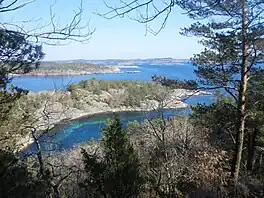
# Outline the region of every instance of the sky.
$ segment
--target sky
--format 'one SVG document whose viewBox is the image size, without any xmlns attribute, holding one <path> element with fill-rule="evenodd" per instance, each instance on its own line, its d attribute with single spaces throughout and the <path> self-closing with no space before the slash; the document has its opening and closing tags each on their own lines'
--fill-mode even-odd
<svg viewBox="0 0 264 198">
<path fill-rule="evenodd" d="M 198 43 L 198 39 L 194 37 L 189 37 L 181 36 L 179 33 L 183 27 L 187 27 L 193 22 L 186 16 L 182 12 L 179 8 L 175 7 L 168 20 L 166 27 L 156 36 L 149 33 L 146 36 L 145 26 L 132 20 L 127 17 L 108 20 L 93 13 L 97 11 L 101 13 L 109 11 L 102 0 L 83 0 L 83 6 L 84 12 L 82 18 L 83 23 L 89 22 L 89 28 L 95 31 L 88 43 L 84 44 L 80 43 L 72 43 L 62 46 L 52 46 L 44 45 L 43 47 L 46 55 L 44 60 L 52 61 L 57 60 L 87 59 L 91 60 L 96 59 L 117 59 L 150 58 L 169 57 L 181 59 L 189 59 L 196 53 L 202 50 L 202 46 Z M 39 23 L 40 19 L 42 23 L 50 21 L 49 6 L 53 4 L 55 0 L 35 0 L 34 2 L 16 11 L 5 14 L 0 16 L 0 20 L 9 21 L 35 20 L 38 22 L 22 23 L 25 28 L 32 29 Z M 71 20 L 71 18 L 79 5 L 80 0 L 57 0 L 53 10 L 56 15 L 56 20 L 62 26 Z M 160 26 L 162 20 L 158 19 L 149 25 L 154 29 Z M 118 0 L 104 0 L 111 5 L 120 5 Z M 20 4 L 28 0 L 19 0 Z M 7 2 L 12 0 L 5 0 Z"/>
</svg>

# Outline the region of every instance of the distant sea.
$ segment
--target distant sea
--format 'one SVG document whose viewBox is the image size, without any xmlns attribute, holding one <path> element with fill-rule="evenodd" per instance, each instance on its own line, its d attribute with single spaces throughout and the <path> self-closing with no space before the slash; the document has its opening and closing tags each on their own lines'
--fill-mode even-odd
<svg viewBox="0 0 264 198">
<path fill-rule="evenodd" d="M 81 82 L 79 81 L 94 78 L 104 80 L 126 80 L 147 81 L 151 81 L 152 75 L 163 76 L 171 79 L 188 80 L 195 80 L 196 78 L 194 71 L 195 67 L 191 64 L 186 62 L 182 62 L 174 65 L 160 65 L 138 64 L 139 68 L 121 68 L 121 71 L 131 71 L 136 70 L 140 71 L 139 73 L 105 74 L 97 74 L 77 76 L 72 76 L 68 77 L 64 76 L 48 77 L 15 77 L 12 83 L 15 85 L 33 92 L 46 91 L 52 91 L 55 89 L 65 89 L 68 84 Z M 43 150 L 56 150 L 58 151 L 66 149 L 70 149 L 79 144 L 89 141 L 91 138 L 96 139 L 100 138 L 100 129 L 105 126 L 105 122 L 107 118 L 111 117 L 112 114 L 102 114 L 84 119 L 76 120 L 68 124 L 57 125 L 50 135 L 46 135 L 41 138 L 41 145 Z M 130 121 L 136 120 L 142 122 L 145 118 L 146 114 L 134 112 L 126 113 L 128 112 L 119 113 L 122 118 L 122 122 L 124 126 Z M 184 101 L 190 105 L 195 105 L 198 103 L 203 103 L 210 104 L 213 100 L 213 96 L 196 96 Z M 167 118 L 177 115 L 187 114 L 191 111 L 188 109 L 173 110 L 164 111 Z M 31 145 L 27 151 L 27 152 L 36 150 L 35 145 Z M 155 113 L 150 113 L 146 115 L 150 116 L 155 117 Z"/>
<path fill-rule="evenodd" d="M 55 89 L 62 88 L 66 86 L 71 83 L 77 83 L 81 81 L 81 80 L 85 80 L 93 78 L 104 80 L 128 80 L 147 81 L 151 81 L 151 76 L 155 75 L 160 76 L 164 76 L 168 78 L 174 79 L 178 79 L 182 80 L 185 79 L 192 80 L 196 78 L 195 74 L 193 72 L 195 67 L 189 63 L 180 63 L 173 65 L 159 65 L 159 66 L 147 64 L 137 65 L 140 68 L 121 68 L 120 70 L 124 72 L 127 71 L 132 71 L 136 70 L 141 72 L 133 74 L 130 73 L 114 74 L 97 74 L 77 76 L 66 76 L 34 77 L 29 76 L 25 77 L 15 77 L 12 83 L 17 86 L 27 89 L 34 92 L 43 91 L 51 91 Z"/>
</svg>

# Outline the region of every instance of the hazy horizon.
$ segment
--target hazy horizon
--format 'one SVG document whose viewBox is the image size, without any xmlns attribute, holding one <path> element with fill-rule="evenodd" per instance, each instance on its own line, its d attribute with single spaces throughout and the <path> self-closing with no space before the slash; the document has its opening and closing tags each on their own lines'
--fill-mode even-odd
<svg viewBox="0 0 264 198">
<path fill-rule="evenodd" d="M 98 60 L 109 59 L 146 59 L 158 57 L 171 57 L 177 59 L 188 59 L 201 50 L 202 46 L 197 43 L 198 39 L 194 37 L 186 37 L 179 34 L 182 28 L 189 26 L 193 22 L 185 15 L 181 14 L 183 11 L 175 7 L 172 12 L 165 28 L 156 36 L 149 33 L 145 36 L 145 26 L 132 20 L 127 17 L 108 20 L 93 13 L 97 11 L 106 13 L 107 9 L 102 0 L 91 0 L 83 2 L 84 13 L 82 18 L 84 23 L 90 21 L 89 27 L 91 30 L 96 29 L 88 44 L 74 43 L 63 46 L 54 46 L 44 45 L 44 51 L 46 55 L 44 59 L 46 61 L 71 60 L 76 59 Z M 21 21 L 41 18 L 44 22 L 49 20 L 49 6 L 55 1 L 51 0 L 42 1 L 38 0 L 18 10 L 14 14 L 12 13 L 1 16 L 4 21 Z M 71 20 L 71 16 L 75 13 L 72 11 L 77 9 L 79 5 L 79 1 L 57 0 L 54 9 L 56 16 L 56 20 L 62 26 Z M 162 20 L 156 20 L 150 24 L 153 29 L 158 29 L 161 24 Z M 29 29 L 38 23 L 24 23 L 24 27 Z M 104 0 L 112 5 L 118 5 L 119 1 L 113 0 Z"/>
<path fill-rule="evenodd" d="M 181 58 L 165 57 L 151 57 L 149 58 L 107 58 L 103 59 L 105 58 L 99 59 L 86 59 L 82 58 L 74 59 L 56 60 L 41 60 L 44 62 L 49 62 L 64 61 L 76 61 L 81 60 L 90 61 L 94 61 L 109 60 L 125 60 L 123 61 L 130 60 L 144 60 L 159 59 L 166 59 L 181 60 L 190 60 L 187 58 Z"/>
</svg>

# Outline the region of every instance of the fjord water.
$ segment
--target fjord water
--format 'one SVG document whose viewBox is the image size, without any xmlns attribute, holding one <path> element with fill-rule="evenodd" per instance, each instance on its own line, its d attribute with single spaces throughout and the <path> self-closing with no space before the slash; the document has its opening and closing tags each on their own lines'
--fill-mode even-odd
<svg viewBox="0 0 264 198">
<path fill-rule="evenodd" d="M 126 80 L 147 81 L 151 81 L 151 76 L 155 75 L 160 76 L 165 76 L 167 78 L 185 80 L 183 79 L 192 80 L 196 78 L 194 72 L 193 74 L 194 68 L 193 64 L 188 63 L 179 63 L 175 65 L 163 65 L 159 66 L 151 65 L 147 64 L 139 65 L 138 64 L 139 68 L 120 68 L 121 72 L 132 71 L 136 70 L 141 72 L 132 74 L 131 73 L 111 74 L 96 74 L 76 76 L 66 76 L 32 77 L 31 76 L 27 77 L 17 77 L 11 82 L 16 86 L 35 92 L 42 91 L 53 91 L 54 89 L 58 89 L 65 88 L 69 84 L 73 83 L 77 83 L 83 80 L 94 78 L 102 80 Z"/>
<path fill-rule="evenodd" d="M 101 136 L 101 130 L 106 126 L 107 120 L 113 118 L 113 114 L 106 113 L 104 114 L 100 114 L 79 119 L 66 123 L 62 123 L 57 126 L 47 133 L 40 137 L 39 141 L 41 146 L 42 151 L 54 152 L 61 151 L 67 149 L 71 149 L 83 143 L 87 143 L 90 139 L 98 140 Z M 147 119 L 152 119 L 157 117 L 161 112 L 120 112 L 115 114 L 120 117 L 123 127 L 127 127 L 127 123 L 135 121 L 141 122 Z M 188 109 L 179 109 L 175 110 L 164 111 L 164 117 L 168 119 L 178 114 L 188 114 Z M 32 144 L 29 148 L 25 150 L 23 154 L 26 155 L 31 153 L 37 150 L 36 144 Z"/>
<path fill-rule="evenodd" d="M 68 84 L 81 82 L 79 81 L 93 78 L 105 80 L 126 80 L 147 81 L 151 81 L 151 76 L 155 75 L 160 76 L 164 76 L 171 79 L 192 80 L 196 78 L 194 72 L 194 66 L 189 63 L 181 63 L 174 65 L 164 65 L 160 66 L 150 65 L 137 65 L 140 67 L 131 69 L 124 68 L 120 71 L 130 71 L 137 70 L 141 73 L 130 74 L 132 73 L 112 74 L 98 74 L 78 76 L 72 76 L 68 77 L 64 76 L 56 77 L 23 77 L 15 78 L 13 82 L 15 85 L 29 90 L 34 92 L 43 91 L 52 91 L 55 89 L 66 88 Z M 59 124 L 48 134 L 43 135 L 40 139 L 40 143 L 43 150 L 51 151 L 55 150 L 57 151 L 65 149 L 69 149 L 81 143 L 84 143 L 90 140 L 91 138 L 96 139 L 100 138 L 100 131 L 105 125 L 106 120 L 112 116 L 112 112 L 107 114 L 101 114 L 80 119 L 72 121 L 69 123 Z M 133 121 L 135 120 L 141 122 L 147 117 L 153 118 L 158 114 L 154 112 L 145 113 L 139 112 L 122 112 L 117 114 L 120 115 L 122 123 L 125 126 L 129 121 Z M 213 96 L 196 96 L 184 101 L 190 105 L 194 105 L 198 103 L 209 103 L 213 100 Z M 176 110 L 166 110 L 164 114 L 166 118 L 181 114 L 188 114 L 190 110 L 188 109 L 180 109 Z M 36 150 L 36 145 L 31 145 L 26 152 Z"/>
</svg>

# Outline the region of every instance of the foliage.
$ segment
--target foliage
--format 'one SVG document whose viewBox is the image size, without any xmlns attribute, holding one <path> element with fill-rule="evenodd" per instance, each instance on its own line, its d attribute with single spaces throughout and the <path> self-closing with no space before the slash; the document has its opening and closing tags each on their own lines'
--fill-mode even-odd
<svg viewBox="0 0 264 198">
<path fill-rule="evenodd" d="M 94 64 L 88 63 L 66 63 L 54 62 L 42 61 L 39 66 L 38 70 L 41 71 L 58 70 L 71 70 L 82 71 L 88 68 L 88 69 L 92 69 L 101 68 L 98 64 L 98 66 Z"/>
<path fill-rule="evenodd" d="M 0 32 L 0 49 L 1 53 L 0 58 L 1 58 L 0 69 L 0 105 L 1 117 L 0 122 L 10 110 L 13 103 L 12 102 L 18 98 L 23 94 L 27 93 L 26 91 L 17 87 L 8 87 L 8 85 L 12 79 L 10 76 L 11 73 L 21 72 L 26 73 L 37 67 L 39 65 L 39 61 L 43 58 L 44 54 L 41 46 L 30 43 L 23 34 L 19 33 L 20 32 L 9 31 L 1 29 Z"/>
<path fill-rule="evenodd" d="M 166 25 L 167 20 L 175 7 L 178 6 L 182 8 L 189 17 L 195 21 L 190 27 L 183 29 L 182 34 L 188 36 L 196 36 L 201 38 L 200 43 L 206 48 L 200 53 L 195 55 L 191 60 L 197 68 L 195 72 L 199 80 L 199 85 L 205 86 L 201 88 L 220 89 L 224 90 L 232 97 L 234 104 L 236 113 L 234 115 L 232 122 L 235 123 L 235 141 L 234 158 L 231 171 L 235 184 L 238 180 L 239 172 L 241 165 L 241 157 L 244 150 L 244 138 L 249 143 L 248 150 L 248 156 L 252 155 L 256 141 L 256 134 L 259 134 L 259 128 L 255 128 L 253 133 L 246 125 L 247 120 L 253 120 L 257 121 L 255 115 L 259 115 L 256 111 L 252 113 L 252 109 L 248 109 L 246 104 L 251 98 L 246 94 L 248 87 L 247 82 L 264 69 L 257 65 L 263 63 L 264 55 L 264 30 L 263 22 L 264 18 L 263 9 L 264 2 L 260 0 L 236 0 L 232 1 L 226 0 L 221 1 L 209 0 L 199 0 L 195 1 L 191 0 L 165 1 L 154 0 L 144 1 L 137 0 L 133 1 L 129 0 L 125 2 L 121 1 L 119 5 L 112 6 L 107 4 L 108 11 L 102 14 L 103 17 L 110 19 L 117 17 L 124 17 L 132 13 L 136 13 L 135 17 L 129 16 L 138 22 L 145 24 L 146 30 L 154 34 L 158 34 Z M 148 25 L 152 22 L 161 19 L 163 19 L 160 27 L 157 31 L 153 31 Z M 172 84 L 173 81 L 155 77 L 158 80 L 165 84 Z M 249 158 L 247 164 L 253 162 Z M 260 114 L 259 118 L 263 117 Z M 179 82 L 173 82 L 179 84 Z"/>
<path fill-rule="evenodd" d="M 180 89 L 178 88 L 193 90 L 193 89 L 197 89 L 198 87 L 198 85 L 196 81 L 194 80 L 183 80 L 185 81 L 178 80 L 166 79 L 168 78 L 154 75 L 153 77 L 152 75 L 152 80 L 155 82 L 160 83 L 161 85 L 170 87 L 174 89 Z"/>
<path fill-rule="evenodd" d="M 38 68 L 30 73 L 30 75 L 78 75 L 82 74 L 99 73 L 107 73 L 117 71 L 117 68 L 108 66 L 103 66 L 90 63 L 79 63 L 74 62 L 70 63 L 66 62 L 53 62 L 41 61 Z"/>
<path fill-rule="evenodd" d="M 230 152 L 233 148 L 234 140 L 235 132 L 234 134 L 235 128 L 235 124 L 236 120 L 234 120 L 234 117 L 236 117 L 236 110 L 232 104 L 225 103 L 221 103 L 220 101 L 207 106 L 202 104 L 198 104 L 197 106 L 192 107 L 192 111 L 191 118 L 195 124 L 200 125 L 198 126 L 203 126 L 208 129 L 209 129 L 210 133 L 210 140 L 212 145 L 229 150 Z"/>
<path fill-rule="evenodd" d="M 127 80 L 121 81 L 111 81 L 91 79 L 89 80 L 82 81 L 77 84 L 73 84 L 67 87 L 69 92 L 70 91 L 74 99 L 79 100 L 82 94 L 81 92 L 78 96 L 78 90 L 83 90 L 88 91 L 96 95 L 104 94 L 106 92 L 112 96 L 107 102 L 110 106 L 115 107 L 122 105 L 130 107 L 139 107 L 141 102 L 145 100 L 156 100 L 160 101 L 164 100 L 166 94 L 170 89 L 163 86 L 157 83 L 152 82 L 148 82 L 126 81 Z"/>
<path fill-rule="evenodd" d="M 264 56 L 263 21 L 264 17 L 263 12 L 263 2 L 251 0 L 232 1 L 227 1 L 219 2 L 203 0 L 195 2 L 186 0 L 188 1 L 180 1 L 179 4 L 182 8 L 188 11 L 189 16 L 197 21 L 188 28 L 184 28 L 182 34 L 189 36 L 196 36 L 202 38 L 200 42 L 205 48 L 201 53 L 194 55 L 191 61 L 198 68 L 194 71 L 199 79 L 200 84 L 216 89 L 222 88 L 233 98 L 236 108 L 236 112 L 234 119 L 236 129 L 234 153 L 231 172 L 234 183 L 237 183 L 240 169 L 246 130 L 246 121 L 248 114 L 248 110 L 246 104 L 247 97 L 246 93 L 248 88 L 248 80 L 263 70 L 257 65 L 262 63 Z M 253 135 L 249 135 L 250 145 L 254 144 Z M 253 147 L 248 149 L 248 156 L 252 156 L 253 151 Z M 209 22 L 201 20 L 206 18 L 210 18 Z M 248 159 L 248 165 L 252 160 Z"/>
<path fill-rule="evenodd" d="M 207 139 L 207 130 L 203 127 L 193 125 L 191 121 L 185 117 L 178 117 L 167 120 L 161 117 L 154 119 L 147 119 L 141 124 L 138 127 L 134 124 L 131 129 L 137 133 L 131 133 L 131 138 L 135 145 L 135 148 L 139 151 L 140 160 L 147 166 L 146 173 L 148 177 L 147 184 L 148 189 L 145 197 L 192 197 L 195 195 L 199 197 L 203 197 L 207 195 L 217 194 L 216 186 L 222 186 L 227 176 L 227 172 L 222 170 L 222 166 L 227 158 L 225 151 L 214 147 L 210 145 Z"/>
<path fill-rule="evenodd" d="M 191 117 L 197 125 L 201 125 L 207 128 L 211 131 L 210 135 L 212 143 L 212 145 L 218 146 L 221 148 L 227 148 L 230 152 L 235 141 L 236 120 L 236 116 L 237 110 L 234 102 L 228 97 L 222 94 L 218 94 L 216 102 L 208 106 L 200 104 L 192 108 L 193 113 L 192 113 Z M 245 164 L 247 164 L 249 170 L 254 171 L 261 169 L 260 165 L 255 162 L 262 158 L 262 149 L 264 145 L 263 138 L 263 72 L 259 72 L 258 74 L 250 78 L 246 95 L 247 97 L 246 105 L 248 110 L 249 115 L 246 120 L 245 124 L 247 132 L 245 138 L 245 143 L 244 147 L 249 150 L 243 154 L 242 159 Z M 252 158 L 246 158 L 251 156 L 252 154 Z M 248 166 L 252 163 L 252 165 Z"/>
<path fill-rule="evenodd" d="M 39 61 L 43 58 L 44 54 L 42 51 L 41 45 L 37 45 L 32 43 L 28 40 L 26 36 L 18 32 L 0 29 L 0 49 L 1 53 L 0 57 L 1 61 L 0 66 L 0 140 L 3 144 L 5 148 L 13 148 L 14 142 L 15 140 L 12 138 L 17 135 L 9 132 L 11 131 L 6 130 L 6 127 L 12 119 L 12 110 L 15 106 L 15 102 L 21 97 L 27 93 L 27 91 L 17 87 L 10 85 L 12 78 L 11 73 L 26 73 L 37 67 L 39 65 Z M 15 132 L 18 126 L 16 125 L 11 127 Z"/>
<path fill-rule="evenodd" d="M 86 174 L 87 174 L 87 179 L 83 185 L 86 189 L 87 195 L 93 197 L 138 197 L 140 194 L 144 184 L 144 178 L 141 171 L 141 166 L 139 160 L 135 151 L 132 145 L 129 141 L 126 131 L 123 130 L 119 118 L 115 117 L 114 120 L 110 121 L 107 127 L 102 130 L 103 138 L 101 141 L 102 147 L 102 156 L 93 155 L 89 155 L 85 150 L 82 151 Z"/>
<path fill-rule="evenodd" d="M 206 48 L 199 54 L 197 54 L 191 59 L 193 64 L 198 67 L 195 72 L 203 85 L 221 87 L 233 96 L 238 91 L 240 83 L 240 73 L 242 66 L 242 49 L 241 45 L 242 41 L 241 18 L 241 3 L 235 2 L 229 2 L 217 3 L 213 6 L 211 1 L 201 1 L 200 4 L 189 1 L 187 1 L 180 6 L 188 10 L 198 9 L 194 11 L 189 11 L 192 18 L 199 20 L 199 17 L 204 18 L 210 16 L 213 20 L 207 23 L 197 22 L 193 24 L 188 28 L 183 29 L 182 34 L 189 36 L 196 36 L 202 38 L 201 42 Z M 258 2 L 246 1 L 248 9 L 252 8 L 252 13 L 248 13 L 249 22 L 247 32 L 248 51 L 252 51 L 252 53 L 248 53 L 248 64 L 249 74 L 255 74 L 260 69 L 257 64 L 262 62 L 263 56 L 263 33 L 261 29 L 263 24 L 259 24 L 257 18 L 254 18 L 254 14 L 261 10 L 259 6 L 254 7 Z M 225 17 L 230 10 L 230 19 Z M 216 17 L 220 15 L 224 17 L 220 20 Z M 262 16 L 259 16 L 260 21 Z M 202 7 L 203 4 L 206 7 Z"/>
<path fill-rule="evenodd" d="M 75 12 L 74 16 L 71 22 L 63 27 L 54 22 L 55 16 L 52 10 L 54 4 L 50 6 L 51 21 L 42 25 L 39 19 L 37 26 L 25 25 L 25 23 L 36 22 L 35 20 L 10 21 L 1 20 L 0 37 L 0 127 L 0 141 L 1 145 L 0 154 L 0 197 L 33 197 L 50 197 L 50 185 L 47 185 L 47 180 L 44 181 L 43 175 L 39 174 L 35 169 L 29 169 L 25 161 L 21 161 L 19 154 L 15 152 L 17 148 L 17 140 L 25 138 L 24 128 L 28 129 L 37 118 L 32 119 L 29 114 L 33 112 L 23 111 L 18 102 L 24 102 L 24 105 L 30 104 L 27 110 L 35 110 L 42 101 L 34 101 L 33 105 L 30 100 L 25 100 L 25 96 L 28 92 L 18 87 L 11 86 L 13 74 L 23 74 L 28 73 L 39 66 L 39 62 L 44 56 L 41 43 L 49 43 L 55 45 L 59 44 L 59 41 L 85 41 L 92 34 L 89 32 L 84 34 L 79 31 L 85 27 L 80 27 L 82 11 L 82 5 L 79 9 L 79 12 Z M 11 13 L 21 9 L 34 1 L 21 2 L 14 0 L 9 1 L 0 0 L 0 14 Z M 30 122 L 30 126 L 25 126 Z"/>
<path fill-rule="evenodd" d="M 3 30 L 2 28 L 0 31 L 0 47 L 1 55 L 0 72 L 0 90 L 5 90 L 7 87 L 7 85 L 11 80 L 9 75 L 12 73 L 26 73 L 30 71 L 35 67 L 35 68 L 39 65 L 39 61 L 43 58 L 44 54 L 40 45 L 36 45 L 27 40 L 27 38 L 22 34 L 18 32 Z"/>
<path fill-rule="evenodd" d="M 45 183 L 45 182 L 40 179 L 35 175 L 28 171 L 26 164 L 22 162 L 13 154 L 7 151 L 0 150 L 0 155 L 0 197 L 6 197 L 10 198 L 25 197 L 31 198 L 38 197 L 45 197 L 48 195 L 49 189 Z"/>
</svg>

